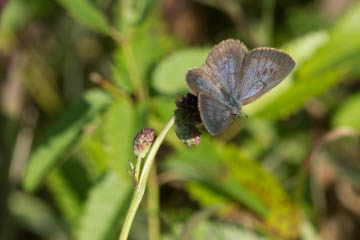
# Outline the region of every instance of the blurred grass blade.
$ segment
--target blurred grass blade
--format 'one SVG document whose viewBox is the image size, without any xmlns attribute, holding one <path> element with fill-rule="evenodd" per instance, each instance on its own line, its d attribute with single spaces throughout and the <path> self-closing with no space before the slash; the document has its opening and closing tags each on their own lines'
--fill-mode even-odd
<svg viewBox="0 0 360 240">
<path fill-rule="evenodd" d="M 63 6 L 74 19 L 78 22 L 86 26 L 94 31 L 104 34 L 108 34 L 110 31 L 110 27 L 108 22 L 104 15 L 93 6 L 89 2 L 89 0 L 57 0 L 58 3 Z"/>
<path fill-rule="evenodd" d="M 56 214 L 51 207 L 41 199 L 18 191 L 14 191 L 9 197 L 8 203 L 9 211 L 12 216 L 19 225 L 31 231 L 36 233 L 41 236 L 45 239 L 65 239 L 64 225 L 62 225 L 60 219 L 56 218 Z"/>
<path fill-rule="evenodd" d="M 37 51 L 29 50 L 24 55 L 19 57 L 20 63 L 22 66 L 22 80 L 27 89 L 31 94 L 34 99 L 42 110 L 43 111 L 50 116 L 56 116 L 62 110 L 63 106 L 58 92 L 57 87 L 54 83 L 56 83 L 54 70 L 51 66 L 43 56 L 39 55 Z"/>
<path fill-rule="evenodd" d="M 23 181 L 23 186 L 27 191 L 31 191 L 35 190 L 44 178 L 60 160 L 63 154 L 67 152 L 78 138 L 85 125 L 91 120 L 98 115 L 98 114 L 110 101 L 110 97 L 106 94 L 97 90 L 93 90 L 87 92 L 79 102 L 69 107 L 57 121 L 53 125 L 43 137 L 41 141 L 31 154 L 30 157 Z"/>
<path fill-rule="evenodd" d="M 360 94 L 359 93 L 353 95 L 344 101 L 345 102 L 341 105 L 333 116 L 332 121 L 332 125 L 336 127 L 341 126 L 345 126 L 352 127 L 360 131 L 360 116 L 359 112 L 360 106 Z"/>
<path fill-rule="evenodd" d="M 17 39 L 16 32 L 21 32 L 24 28 L 28 22 L 30 22 L 33 16 L 33 12 L 31 10 L 31 3 L 38 1 L 27 1 L 13 0 L 11 1 L 1 1 L 0 4 L 1 5 L 0 10 L 1 11 L 0 18 L 0 50 L 3 54 L 10 55 L 14 54 L 14 50 L 17 45 Z"/>
<path fill-rule="evenodd" d="M 95 240 L 100 240 L 113 239 L 116 234 L 118 234 L 119 228 L 126 213 L 128 204 L 129 204 L 133 187 L 132 183 L 120 181 L 116 174 L 108 173 L 90 192 L 89 197 L 86 203 L 79 230 L 77 234 L 77 240 L 86 240 L 90 239 Z"/>
<path fill-rule="evenodd" d="M 122 29 L 126 29 L 128 27 L 132 27 L 137 24 L 139 24 L 144 20 L 156 1 L 157 0 L 120 0 L 121 13 L 119 16 L 119 23 L 122 27 Z"/>
<path fill-rule="evenodd" d="M 185 82 L 185 76 L 188 69 L 194 67 L 201 67 L 205 62 L 205 60 L 209 52 L 209 48 L 194 48 L 192 49 L 187 49 L 178 51 L 163 60 L 157 67 L 153 75 L 153 85 L 156 90 L 163 94 L 176 94 L 186 92 L 187 88 Z"/>
<path fill-rule="evenodd" d="M 320 240 L 319 234 L 317 232 L 315 227 L 309 219 L 308 219 L 304 216 L 303 218 L 301 230 L 301 239 L 306 240 Z"/>
</svg>

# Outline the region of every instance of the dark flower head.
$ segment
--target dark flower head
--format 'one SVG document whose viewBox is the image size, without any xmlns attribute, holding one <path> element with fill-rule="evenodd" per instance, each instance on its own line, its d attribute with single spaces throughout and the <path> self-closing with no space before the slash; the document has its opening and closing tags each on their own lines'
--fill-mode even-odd
<svg viewBox="0 0 360 240">
<path fill-rule="evenodd" d="M 191 124 L 193 125 L 201 123 L 200 113 L 198 109 L 198 103 L 197 96 L 189 93 L 185 96 L 182 96 L 181 99 L 177 100 L 176 103 L 177 108 L 175 111 L 175 115 L 177 119 L 177 121 L 179 121 L 183 124 Z"/>
<path fill-rule="evenodd" d="M 182 142 L 186 144 L 190 147 L 194 145 L 198 145 L 199 144 L 201 140 L 200 136 L 201 134 L 199 130 L 193 125 L 187 124 L 180 125 L 176 124 L 176 128 L 175 131 L 178 137 Z"/>
<path fill-rule="evenodd" d="M 187 96 L 182 96 L 176 103 L 177 108 L 175 111 L 175 115 L 176 133 L 178 137 L 181 141 L 189 146 L 198 145 L 201 140 L 200 136 L 201 134 L 195 125 L 201 123 L 200 113 L 199 113 L 197 105 L 197 96 L 190 94 L 185 95 Z"/>
<path fill-rule="evenodd" d="M 155 133 L 153 129 L 149 128 L 144 128 L 137 134 L 134 140 L 133 149 L 134 153 L 136 157 L 141 156 L 139 157 L 144 158 L 146 155 L 150 147 L 154 141 L 155 139 Z"/>
</svg>

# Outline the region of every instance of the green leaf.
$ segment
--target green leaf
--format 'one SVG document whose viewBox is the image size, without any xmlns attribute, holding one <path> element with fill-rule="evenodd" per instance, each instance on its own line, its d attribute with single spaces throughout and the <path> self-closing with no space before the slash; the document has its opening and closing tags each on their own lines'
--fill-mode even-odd
<svg viewBox="0 0 360 240">
<path fill-rule="evenodd" d="M 33 20 L 37 18 L 51 15 L 53 12 L 55 4 L 51 1 L 45 0 L 30 1 L 18 0 L 11 0 L 13 1 L 2 2 L 1 4 L 0 27 L 0 33 L 1 35 L 3 30 L 7 30 L 17 32 L 23 31 Z"/>
<path fill-rule="evenodd" d="M 77 234 L 77 239 L 82 240 L 101 240 L 112 239 L 118 233 L 119 227 L 122 223 L 122 221 L 127 211 L 127 207 L 130 201 L 131 193 L 133 189 L 132 183 L 120 181 L 116 174 L 108 173 L 91 191 L 88 199 L 86 203 L 79 230 Z"/>
<path fill-rule="evenodd" d="M 255 233 L 250 231 L 246 231 L 246 230 L 238 226 L 232 225 L 226 223 L 216 222 L 212 222 L 208 220 L 203 220 L 205 221 L 200 222 L 193 231 L 192 237 L 180 240 L 192 239 L 196 239 L 219 240 L 230 239 L 253 240 L 266 240 L 269 238 L 262 237 Z"/>
<path fill-rule="evenodd" d="M 340 107 L 335 113 L 332 119 L 332 124 L 334 127 L 341 126 L 347 126 L 352 127 L 360 131 L 360 95 L 359 93 L 354 95 L 353 95 L 344 101 Z"/>
<path fill-rule="evenodd" d="M 329 34 L 328 32 L 324 30 L 319 30 L 321 31 L 312 32 L 293 40 L 289 42 L 281 48 L 283 50 L 289 54 L 295 59 L 296 59 L 296 64 L 295 68 L 301 66 L 301 65 L 312 57 L 320 47 L 324 46 L 329 40 Z"/>
<path fill-rule="evenodd" d="M 268 230 L 270 229 L 273 233 L 273 234 L 287 238 L 295 238 L 299 235 L 300 221 L 300 214 L 297 207 L 292 200 L 290 196 L 282 187 L 275 177 L 269 173 L 261 166 L 259 162 L 253 159 L 247 157 L 236 147 L 230 146 L 225 149 L 224 160 L 227 167 L 230 171 L 229 176 L 233 175 L 238 184 L 243 185 L 245 189 L 247 189 L 263 203 L 268 208 L 268 212 L 265 218 L 266 225 L 262 227 Z"/>
<path fill-rule="evenodd" d="M 185 82 L 185 76 L 188 69 L 194 67 L 199 67 L 204 64 L 207 56 L 209 52 L 209 48 L 193 48 L 191 49 L 186 49 L 178 51 L 163 60 L 157 67 L 153 75 L 153 85 L 156 90 L 163 94 L 175 94 L 184 92 L 188 91 Z"/>
<path fill-rule="evenodd" d="M 18 191 L 13 191 L 9 197 L 8 202 L 9 211 L 15 221 L 20 225 L 31 231 L 36 233 L 41 236 L 45 239 L 64 239 L 65 235 L 64 231 L 64 227 L 61 223 L 60 219 L 57 219 L 56 215 L 52 208 L 45 202 L 41 199 Z"/>
<path fill-rule="evenodd" d="M 173 115 L 176 108 L 176 98 L 173 96 L 159 96 L 151 99 L 151 113 L 153 114 L 164 123 L 170 119 L 172 115 Z"/>
<path fill-rule="evenodd" d="M 74 19 L 78 22 L 86 26 L 94 31 L 104 34 L 108 34 L 110 30 L 110 27 L 108 22 L 104 15 L 89 3 L 88 0 L 57 0 L 58 3 L 63 6 Z"/>
<path fill-rule="evenodd" d="M 66 220 L 74 227 L 78 226 L 78 220 L 81 215 L 83 208 L 83 203 L 86 199 L 87 191 L 90 189 L 91 183 L 88 178 L 87 174 L 84 169 L 76 159 L 69 159 L 59 168 L 54 170 L 49 176 L 47 180 L 47 186 L 52 194 L 55 202 Z"/>
<path fill-rule="evenodd" d="M 88 173 L 91 177 L 95 179 L 101 176 L 105 173 L 107 169 L 107 165 L 106 160 L 108 157 L 108 155 L 105 148 L 106 148 L 103 138 L 102 133 L 101 136 L 89 136 L 89 138 L 84 138 L 82 142 L 80 143 L 81 153 L 81 157 L 85 162 L 86 160 L 86 164 L 85 166 Z"/>
<path fill-rule="evenodd" d="M 61 172 L 56 169 L 56 170 L 52 172 L 49 176 L 47 181 L 47 185 L 54 199 L 58 209 L 59 209 L 65 220 L 73 226 L 78 226 L 78 219 L 81 215 L 82 211 L 82 204 L 80 200 L 69 184 L 61 173 Z"/>
<path fill-rule="evenodd" d="M 130 166 L 128 161 L 134 159 L 133 148 L 133 140 L 136 134 L 135 128 L 137 120 L 133 106 L 127 101 L 120 100 L 115 102 L 108 110 L 105 116 L 104 127 L 104 138 L 106 149 L 108 155 L 106 160 L 108 165 L 112 170 L 116 172 L 121 179 L 125 181 L 131 181 L 131 178 L 127 172 Z"/>
<path fill-rule="evenodd" d="M 30 156 L 29 162 L 27 167 L 23 181 L 23 187 L 28 191 L 34 191 L 45 177 L 60 161 L 62 156 L 69 151 L 75 142 L 79 137 L 85 125 L 100 113 L 107 105 L 110 101 L 110 97 L 106 94 L 97 90 L 91 90 L 86 93 L 79 102 L 69 107 L 47 132 L 38 145 L 33 151 Z"/>
<path fill-rule="evenodd" d="M 171 170 L 185 177 L 190 181 L 195 181 L 189 186 L 188 190 L 192 196 L 202 204 L 206 206 L 220 205 L 229 208 L 236 206 L 240 203 L 244 205 L 253 211 L 260 217 L 265 220 L 266 224 L 262 227 L 275 233 L 276 235 L 284 237 L 296 237 L 299 233 L 299 214 L 297 206 L 295 206 L 290 197 L 272 175 L 266 172 L 258 162 L 253 159 L 247 157 L 239 151 L 237 147 L 219 145 L 204 138 L 199 146 L 195 149 L 186 149 L 169 157 L 167 165 Z M 229 214 L 234 214 L 234 208 Z M 221 214 L 226 214 L 226 211 Z"/>
<path fill-rule="evenodd" d="M 301 108 L 305 104 L 307 100 L 324 92 L 329 89 L 341 80 L 348 71 L 345 67 L 341 69 L 335 69 L 332 71 L 327 72 L 319 76 L 309 78 L 305 81 L 300 81 L 284 92 L 271 101 L 268 100 L 267 107 L 261 106 L 261 108 L 255 108 L 260 105 L 253 104 L 253 106 L 245 107 L 245 111 L 250 115 L 261 118 L 270 118 L 274 119 L 286 117 L 290 114 Z"/>
<path fill-rule="evenodd" d="M 204 184 L 200 182 L 191 181 L 186 185 L 187 189 L 191 195 L 191 197 L 195 199 L 201 203 L 201 205 L 206 206 L 227 206 L 231 208 L 232 207 L 231 203 L 231 199 L 228 198 L 228 196 L 222 194 L 214 191 Z M 261 206 L 262 209 L 265 206 Z"/>
<path fill-rule="evenodd" d="M 27 8 L 29 8 L 29 5 L 27 1 L 25 1 L 13 0 L 8 2 L 3 10 L 2 9 L 1 19 L 0 23 L 1 29 L 12 30 L 16 30 L 23 29 L 26 23 L 31 20 L 32 15 L 32 11 L 27 11 Z"/>
<path fill-rule="evenodd" d="M 247 240 L 266 240 L 270 239 L 263 236 L 250 230 L 245 229 L 237 225 L 232 225 L 226 222 L 214 221 L 206 219 L 202 219 L 198 220 L 199 216 L 193 216 L 197 221 L 194 225 L 191 221 L 194 219 L 189 220 L 186 224 L 181 225 L 180 223 L 172 224 L 170 230 L 163 234 L 162 237 L 163 240 L 171 240 L 175 239 L 184 240 L 195 239 L 218 240 L 232 240 L 236 239 Z M 188 234 L 184 234 L 184 230 L 190 233 Z"/>
<path fill-rule="evenodd" d="M 308 61 L 304 65 L 299 71 L 299 80 L 305 81 L 309 77 L 315 76 L 342 66 L 357 67 L 360 53 L 360 32 L 358 28 L 358 24 L 360 21 L 360 4 L 359 3 L 352 5 L 342 19 L 339 20 L 329 33 L 329 42 L 317 51 L 315 55 Z"/>
</svg>

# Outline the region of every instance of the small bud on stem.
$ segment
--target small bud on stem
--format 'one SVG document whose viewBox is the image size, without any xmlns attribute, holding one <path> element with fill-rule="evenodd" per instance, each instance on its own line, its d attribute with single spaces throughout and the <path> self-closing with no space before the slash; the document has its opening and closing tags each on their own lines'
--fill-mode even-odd
<svg viewBox="0 0 360 240">
<path fill-rule="evenodd" d="M 137 134 L 134 140 L 133 149 L 134 153 L 136 157 L 144 158 L 146 155 L 152 143 L 154 142 L 155 138 L 155 133 L 153 129 L 149 128 L 144 128 Z"/>
</svg>

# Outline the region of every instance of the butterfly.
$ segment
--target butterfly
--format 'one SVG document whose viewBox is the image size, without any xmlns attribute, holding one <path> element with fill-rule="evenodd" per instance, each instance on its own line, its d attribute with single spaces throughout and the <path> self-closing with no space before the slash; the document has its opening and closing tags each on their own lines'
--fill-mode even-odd
<svg viewBox="0 0 360 240">
<path fill-rule="evenodd" d="M 212 48 L 205 62 L 201 68 L 192 68 L 187 71 L 186 78 L 187 85 L 191 92 L 198 96 L 198 107 L 203 124 L 209 133 L 214 136 L 224 132 L 231 123 L 242 114 L 241 107 L 254 101 L 279 84 L 292 70 L 295 66 L 295 62 L 291 56 L 284 52 L 273 48 L 261 47 L 248 51 L 245 45 L 238 40 L 230 39 L 221 42 Z"/>
</svg>

